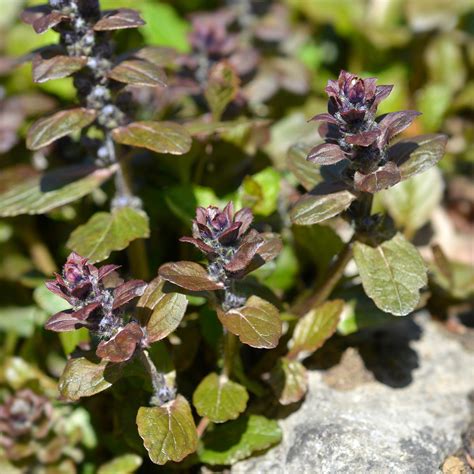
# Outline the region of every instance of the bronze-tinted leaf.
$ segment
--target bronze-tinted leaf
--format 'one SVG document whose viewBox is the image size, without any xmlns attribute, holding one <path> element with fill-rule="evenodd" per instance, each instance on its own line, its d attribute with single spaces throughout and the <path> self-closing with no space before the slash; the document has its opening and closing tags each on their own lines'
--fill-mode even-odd
<svg viewBox="0 0 474 474">
<path fill-rule="evenodd" d="M 55 56 L 49 59 L 43 59 L 39 54 L 34 57 L 32 65 L 33 69 L 33 80 L 38 83 L 42 83 L 51 80 L 67 77 L 81 69 L 87 64 L 87 58 L 83 57 L 62 56 L 62 55 Z"/>
<path fill-rule="evenodd" d="M 20 15 L 21 20 L 26 23 L 31 25 L 38 19 L 52 12 L 51 6 L 47 5 L 36 5 L 38 6 L 29 7 L 23 10 Z"/>
<path fill-rule="evenodd" d="M 125 8 L 120 8 L 120 9 L 108 11 L 104 11 L 101 18 L 94 26 L 94 31 L 105 31 L 140 27 L 144 25 L 144 21 L 136 10 Z"/>
<path fill-rule="evenodd" d="M 164 122 L 142 121 L 140 122 L 134 122 L 126 126 L 117 128 L 113 130 L 112 134 L 115 141 L 122 144 L 146 148 L 157 153 L 166 153 L 178 155 L 186 153 L 190 150 L 192 142 L 191 136 L 183 126 L 172 122 Z"/>
<path fill-rule="evenodd" d="M 0 179 L 0 216 L 4 217 L 25 214 L 42 214 L 76 200 L 88 194 L 98 187 L 113 175 L 116 170 L 116 166 L 99 169 L 89 166 L 75 165 L 54 170 L 43 175 L 32 170 L 28 171 L 15 167 L 11 174 L 4 170 L 2 174 L 6 179 Z"/>
<path fill-rule="evenodd" d="M 162 86 L 162 87 L 166 86 L 166 76 L 163 69 L 154 64 L 144 60 L 138 59 L 131 59 L 122 62 L 109 71 L 108 76 L 109 78 L 120 82 L 137 86 L 147 86 L 151 87 Z"/>
<path fill-rule="evenodd" d="M 204 268 L 200 265 L 194 262 L 188 261 L 182 261 L 178 262 L 172 262 L 162 265 L 159 270 L 159 274 L 163 279 L 188 290 L 195 291 L 217 290 L 225 288 L 223 284 L 212 279 Z"/>
<path fill-rule="evenodd" d="M 146 326 L 148 343 L 152 343 L 165 338 L 176 329 L 182 320 L 186 311 L 188 301 L 185 295 L 178 293 L 164 293 L 163 288 L 165 281 L 161 277 L 157 277 L 149 283 L 145 291 L 137 303 L 136 312 L 138 319 Z"/>
<path fill-rule="evenodd" d="M 297 357 L 302 358 L 306 357 L 318 349 L 335 331 L 344 307 L 344 300 L 333 300 L 325 303 L 311 310 L 302 318 L 298 322 L 295 327 L 292 338 L 289 343 L 290 349 L 288 354 L 288 358 L 293 359 Z"/>
<path fill-rule="evenodd" d="M 401 179 L 404 180 L 416 174 L 423 172 L 436 164 L 442 157 L 445 151 L 447 140 L 447 136 L 442 134 L 430 134 L 407 139 L 401 140 L 388 149 L 388 154 L 389 160 L 395 162 L 400 169 L 401 175 Z"/>
<path fill-rule="evenodd" d="M 161 67 L 168 66 L 174 64 L 177 54 L 175 50 L 171 48 L 167 47 L 153 46 L 146 46 L 133 53 L 134 57 L 142 59 Z"/>
<path fill-rule="evenodd" d="M 228 105 L 237 95 L 240 81 L 233 67 L 228 63 L 224 61 L 217 64 L 211 69 L 208 80 L 207 86 L 205 92 L 205 96 L 211 110 L 214 120 L 218 121 Z"/>
<path fill-rule="evenodd" d="M 320 165 L 328 165 L 333 164 L 345 159 L 345 155 L 342 150 L 338 145 L 329 143 L 323 143 L 311 149 L 307 157 L 307 160 L 313 163 Z"/>
<path fill-rule="evenodd" d="M 91 110 L 84 108 L 77 108 L 58 112 L 50 116 L 40 119 L 33 124 L 28 131 L 26 143 L 28 148 L 32 150 L 37 150 L 46 146 L 63 137 L 79 131 L 83 128 L 89 125 L 95 120 L 97 113 L 95 110 Z"/>
<path fill-rule="evenodd" d="M 69 20 L 69 16 L 58 11 L 53 11 L 39 17 L 33 21 L 32 25 L 36 33 L 41 34 L 52 28 L 60 23 L 65 20 Z"/>
<path fill-rule="evenodd" d="M 140 407 L 138 411 L 136 420 L 138 427 L 138 431 L 142 439 L 152 461 L 157 464 L 161 465 L 165 464 L 169 461 L 179 462 L 197 449 L 198 438 L 193 418 L 189 404 L 183 396 L 178 395 L 176 399 L 166 403 L 159 407 Z"/>
<path fill-rule="evenodd" d="M 401 180 L 401 174 L 396 164 L 392 162 L 388 162 L 373 172 L 368 174 L 363 174 L 358 171 L 357 170 L 354 176 L 354 184 L 356 189 L 364 192 L 373 193 L 377 192 L 395 185 Z"/>
<path fill-rule="evenodd" d="M 278 309 L 270 303 L 256 296 L 251 296 L 243 307 L 232 309 L 226 312 L 218 311 L 218 317 L 225 328 L 232 333 L 238 336 L 241 342 L 256 348 L 264 348 L 268 349 L 276 347 L 282 332 L 282 326 L 279 314 Z"/>
<path fill-rule="evenodd" d="M 133 355 L 136 349 L 137 345 L 139 345 L 144 335 L 141 326 L 135 322 L 129 323 L 109 340 L 100 342 L 96 351 L 97 356 L 108 361 L 117 363 L 129 360 Z"/>
<path fill-rule="evenodd" d="M 337 215 L 349 207 L 356 197 L 356 196 L 347 190 L 342 190 L 326 194 L 315 192 L 311 192 L 304 195 L 291 210 L 290 217 L 293 223 L 299 225 L 309 225 L 321 222 Z"/>
<path fill-rule="evenodd" d="M 114 295 L 113 308 L 111 309 L 116 309 L 126 304 L 136 297 L 142 296 L 147 286 L 145 282 L 141 280 L 130 280 L 117 287 L 114 291 Z M 111 265 L 112 268 L 116 266 Z"/>
<path fill-rule="evenodd" d="M 304 396 L 308 389 L 308 376 L 306 368 L 297 360 L 292 360 L 284 357 L 279 359 L 269 375 L 268 381 L 279 401 L 283 405 L 288 405 L 300 401 Z"/>
<path fill-rule="evenodd" d="M 60 378 L 58 386 L 61 395 L 66 399 L 73 401 L 79 400 L 82 397 L 92 396 L 109 388 L 121 375 L 120 366 L 109 365 L 106 361 L 96 364 L 83 357 L 68 360 L 65 368 Z"/>
</svg>

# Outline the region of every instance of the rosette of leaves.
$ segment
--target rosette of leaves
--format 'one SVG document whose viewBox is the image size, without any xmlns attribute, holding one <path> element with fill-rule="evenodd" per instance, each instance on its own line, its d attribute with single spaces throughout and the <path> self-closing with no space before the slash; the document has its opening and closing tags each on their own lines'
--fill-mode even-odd
<svg viewBox="0 0 474 474">
<path fill-rule="evenodd" d="M 18 357 L 5 360 L 2 370 L 2 398 L 0 406 L 0 461 L 3 471 L 25 473 L 35 471 L 61 472 L 75 474 L 77 465 L 83 460 L 82 444 L 89 448 L 94 447 L 95 439 L 85 411 L 81 408 L 75 408 L 56 402 L 56 383 Z"/>
<path fill-rule="evenodd" d="M 47 321 L 45 327 L 50 330 L 60 332 L 86 327 L 91 333 L 93 346 L 92 351 L 85 347 L 78 351 L 68 361 L 59 382 L 59 389 L 64 398 L 74 400 L 99 393 L 107 389 L 122 376 L 126 366 L 136 360 L 142 363 L 150 378 L 153 392 L 149 406 L 139 408 L 137 415 L 138 430 L 153 462 L 163 464 L 170 460 L 178 462 L 197 448 L 196 430 L 189 405 L 184 398 L 176 393 L 172 378 L 158 371 L 148 351 L 151 344 L 164 339 L 178 327 L 186 311 L 187 301 L 183 294 L 164 292 L 162 278 L 157 278 L 147 285 L 141 280 L 122 281 L 116 271 L 117 265 L 105 265 L 98 269 L 86 259 L 74 253 L 68 258 L 61 275 L 56 275 L 55 280 L 48 282 L 47 287 L 70 304 L 71 308 L 54 315 Z M 131 301 L 139 297 L 134 306 Z"/>
<path fill-rule="evenodd" d="M 145 148 L 157 153 L 180 155 L 190 150 L 191 137 L 182 126 L 174 122 L 134 121 L 131 115 L 131 95 L 126 87 L 166 87 L 166 78 L 153 47 L 142 48 L 129 53 L 115 54 L 112 37 L 116 31 L 139 27 L 145 23 L 137 12 L 127 8 L 101 11 L 98 0 L 51 0 L 49 4 L 27 8 L 21 18 L 33 27 L 39 35 L 52 28 L 59 33 L 59 44 L 41 48 L 26 58 L 32 57 L 34 81 L 39 83 L 72 76 L 79 103 L 69 108 L 35 121 L 27 133 L 27 147 L 33 150 L 43 149 L 67 136 L 79 137 L 89 158 L 83 163 L 47 172 L 43 174 L 27 167 L 6 169 L 7 177 L 0 191 L 0 215 L 42 214 L 74 201 L 92 192 L 111 177 L 115 178 L 115 197 L 112 203 L 112 212 L 98 213 L 77 230 L 67 246 L 96 261 L 106 259 L 113 250 L 122 250 L 134 239 L 149 237 L 148 218 L 141 209 L 141 200 L 133 194 L 131 177 L 127 175 L 117 144 Z M 97 241 L 102 243 L 96 248 Z"/>
<path fill-rule="evenodd" d="M 291 220 L 298 225 L 313 225 L 343 213 L 355 226 L 355 235 L 345 248 L 342 255 L 334 264 L 342 277 L 342 270 L 353 255 L 359 271 L 365 291 L 383 311 L 398 315 L 406 315 L 415 309 L 419 301 L 419 291 L 427 282 L 426 267 L 417 249 L 400 234 L 396 234 L 390 220 L 382 216 L 371 214 L 373 194 L 432 167 L 442 158 L 448 137 L 440 134 L 426 135 L 392 142 L 393 138 L 409 126 L 419 112 L 405 111 L 390 113 L 376 118 L 377 105 L 391 93 L 392 86 L 377 86 L 375 78 L 363 79 L 342 70 L 337 81 L 329 81 L 325 91 L 329 94 L 328 112 L 316 116 L 312 119 L 323 122 L 319 130 L 325 141 L 310 150 L 307 154 L 303 147 L 293 147 L 290 151 L 290 168 L 309 192 L 299 199 L 291 212 Z M 337 281 L 333 280 L 329 285 L 334 285 Z"/>
<path fill-rule="evenodd" d="M 240 341 L 256 348 L 275 348 L 281 334 L 281 323 L 278 311 L 272 304 L 255 295 L 248 297 L 241 288 L 240 282 L 250 273 L 277 256 L 282 247 L 280 238 L 272 233 L 262 233 L 250 228 L 253 218 L 251 211 L 246 207 L 234 214 L 233 203 L 229 202 L 223 210 L 211 205 L 207 208 L 197 208 L 196 217 L 193 223 L 193 237 L 181 237 L 182 242 L 190 243 L 200 250 L 206 256 L 208 263 L 206 268 L 195 262 L 185 261 L 166 263 L 160 267 L 159 274 L 162 278 L 183 289 L 193 292 L 204 292 L 213 302 L 220 320 L 226 330 L 239 337 Z"/>
</svg>

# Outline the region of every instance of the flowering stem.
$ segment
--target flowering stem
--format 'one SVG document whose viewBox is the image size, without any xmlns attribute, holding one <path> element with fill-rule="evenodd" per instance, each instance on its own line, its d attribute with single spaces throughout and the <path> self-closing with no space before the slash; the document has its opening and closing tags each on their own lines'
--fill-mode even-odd
<svg viewBox="0 0 474 474">
<path fill-rule="evenodd" d="M 140 351 L 140 358 L 150 377 L 153 389 L 153 395 L 150 400 L 150 405 L 155 406 L 160 406 L 171 400 L 175 397 L 175 390 L 167 385 L 164 375 L 158 371 L 147 350 Z"/>
</svg>

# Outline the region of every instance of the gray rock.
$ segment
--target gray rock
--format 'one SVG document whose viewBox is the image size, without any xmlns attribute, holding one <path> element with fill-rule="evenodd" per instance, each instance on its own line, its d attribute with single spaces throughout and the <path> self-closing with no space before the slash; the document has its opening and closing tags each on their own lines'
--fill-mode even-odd
<svg viewBox="0 0 474 474">
<path fill-rule="evenodd" d="M 417 332 L 411 340 L 405 333 L 406 350 L 412 363 L 407 377 L 397 378 L 407 383 L 391 383 L 393 373 L 384 374 L 380 366 L 374 371 L 376 377 L 365 379 L 356 387 L 343 391 L 332 388 L 324 382 L 324 372 L 310 371 L 310 390 L 300 409 L 280 421 L 285 437 L 280 445 L 260 456 L 237 463 L 232 469 L 233 473 L 269 474 L 382 473 L 425 474 L 438 472 L 445 457 L 458 449 L 461 444 L 461 435 L 468 425 L 471 416 L 468 395 L 474 388 L 474 354 L 465 350 L 458 341 L 445 335 L 442 329 L 425 317 L 418 317 L 415 324 L 412 320 L 397 326 L 394 333 Z M 399 348 L 392 351 L 392 357 L 404 359 L 404 355 L 397 352 Z M 397 344 L 388 344 L 388 348 L 397 348 Z"/>
</svg>

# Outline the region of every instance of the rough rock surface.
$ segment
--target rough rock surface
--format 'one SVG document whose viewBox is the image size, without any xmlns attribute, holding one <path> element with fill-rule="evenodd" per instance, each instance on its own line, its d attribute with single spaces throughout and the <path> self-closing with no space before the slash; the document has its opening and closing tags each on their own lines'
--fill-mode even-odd
<svg viewBox="0 0 474 474">
<path fill-rule="evenodd" d="M 471 417 L 468 395 L 474 388 L 474 353 L 465 349 L 455 338 L 446 336 L 444 330 L 424 316 L 419 316 L 415 319 L 400 322 L 378 334 L 380 362 L 377 366 L 377 350 L 368 357 L 360 350 L 363 362 L 373 376 L 361 377 L 357 368 L 353 375 L 360 383 L 344 387 L 337 383 L 338 366 L 325 371 L 310 371 L 310 391 L 299 409 L 280 421 L 284 436 L 283 442 L 277 447 L 260 456 L 243 461 L 234 466 L 232 473 L 260 474 L 351 473 L 429 474 L 438 472 L 445 458 L 457 450 L 461 444 L 461 436 Z M 350 370 L 357 364 L 348 364 Z M 339 365 L 345 363 L 342 356 Z"/>
</svg>

